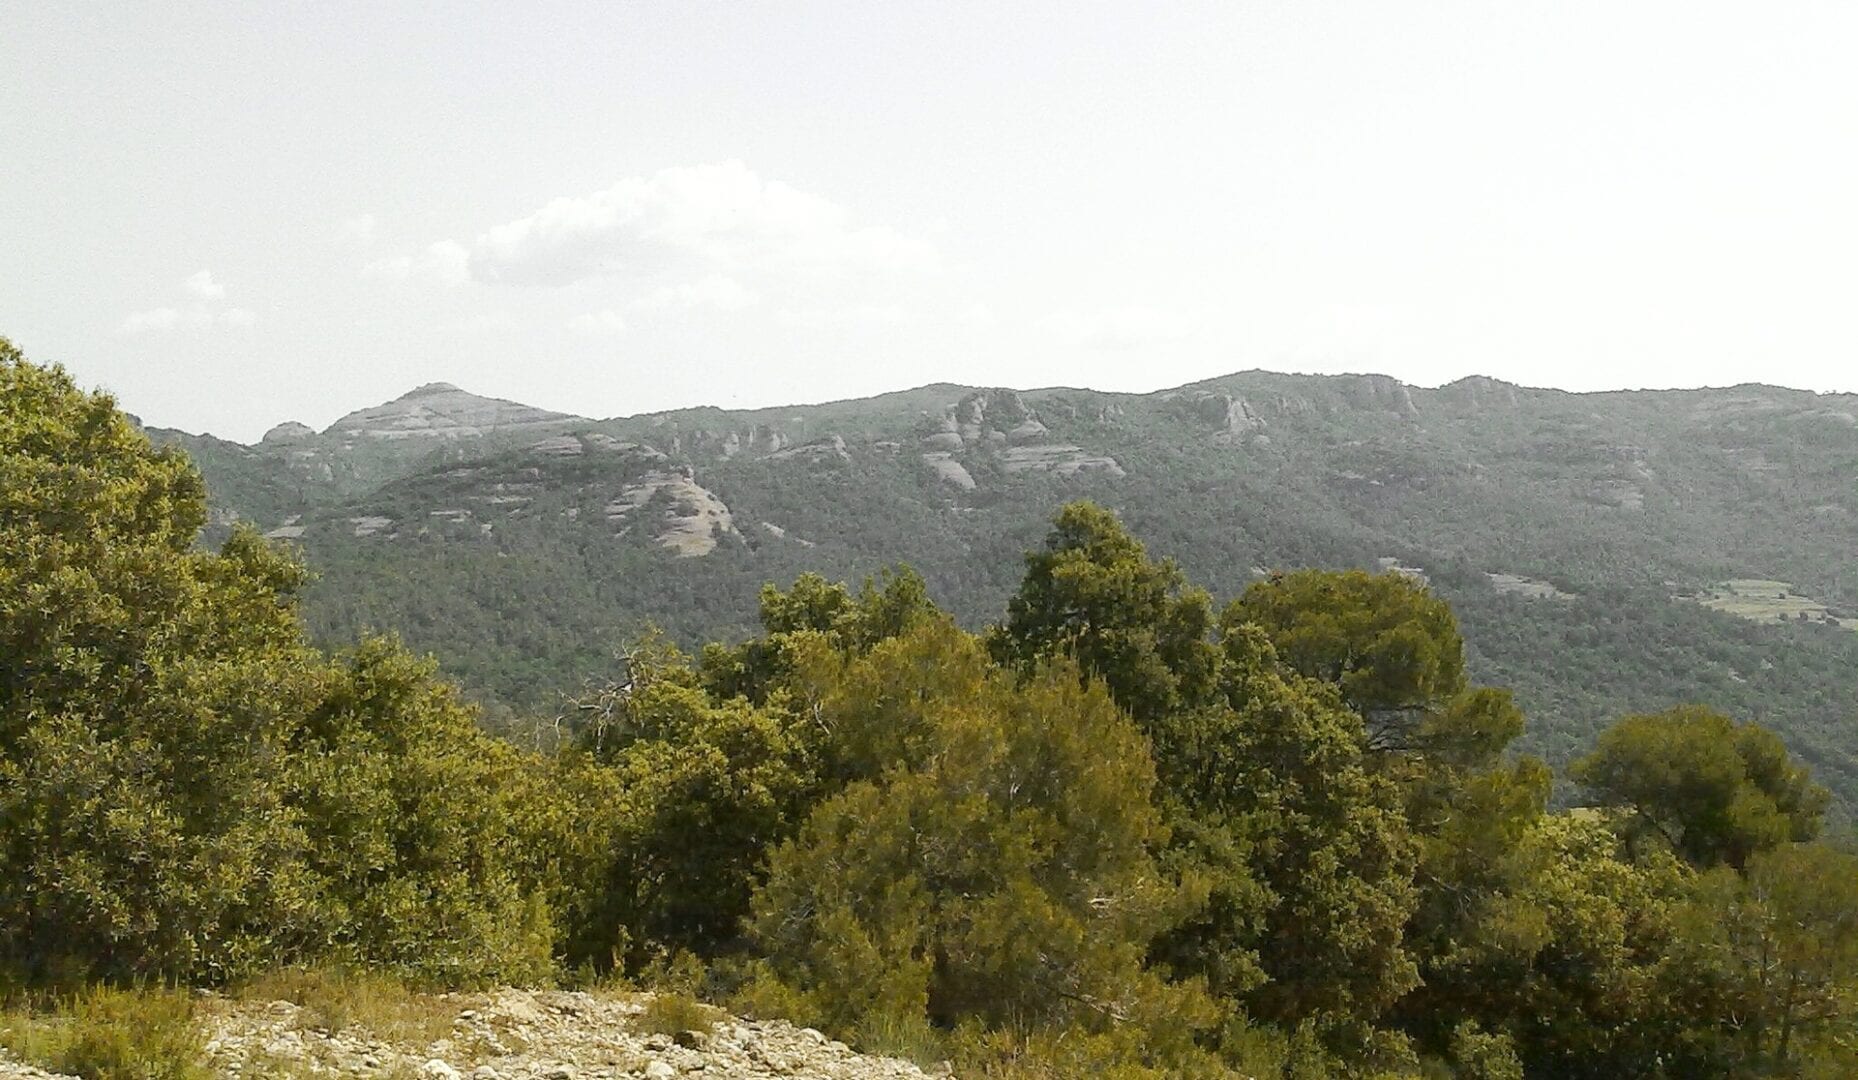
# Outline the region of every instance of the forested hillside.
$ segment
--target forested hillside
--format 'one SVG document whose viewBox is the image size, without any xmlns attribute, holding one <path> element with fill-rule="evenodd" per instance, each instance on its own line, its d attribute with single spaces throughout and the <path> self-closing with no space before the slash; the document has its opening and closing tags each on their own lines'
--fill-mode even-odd
<svg viewBox="0 0 1858 1080">
<path fill-rule="evenodd" d="M 1858 854 L 1825 820 L 1831 794 L 1771 730 L 1707 704 L 1620 715 L 1564 772 L 1580 805 L 1552 808 L 1550 766 L 1518 748 L 1530 722 L 1509 689 L 1480 680 L 1451 607 L 1410 572 L 1307 569 L 1268 574 L 1219 601 L 1101 504 L 1075 499 L 1056 509 L 1017 560 L 1017 579 L 982 632 L 965 630 L 907 568 L 850 586 L 809 573 L 758 589 L 754 630 L 689 651 L 654 636 L 634 640 L 623 668 L 579 699 L 554 743 L 528 747 L 486 735 L 450 685 L 390 638 L 312 645 L 299 618 L 303 567 L 247 525 L 202 546 L 206 486 L 183 453 L 153 446 L 113 405 L 0 343 L 0 1047 L 83 1077 L 202 1077 L 209 1054 L 193 990 L 295 994 L 329 1037 L 408 1005 L 404 987 L 650 983 L 980 1078 L 1408 1078 L 1849 1076 L 1858 1064 Z M 614 507 L 568 505 L 683 548 L 727 548 L 735 522 L 712 511 L 708 536 L 688 530 L 669 460 L 597 432 L 408 480 L 411 490 L 463 467 L 471 496 L 544 497 L 536 453 L 604 472 L 605 453 L 646 463 Z M 451 1061 L 508 1035 L 448 1009 L 423 1075 L 458 1076 Z M 656 1048 L 722 1046 L 713 1012 L 666 996 Z M 418 550 L 474 549 L 499 523 L 453 518 Z M 218 1043 L 222 1074 L 273 1075 L 278 1061 Z M 366 522 L 418 520 L 386 502 Z"/>
<path fill-rule="evenodd" d="M 486 400 L 440 383 L 346 418 L 321 434 L 287 423 L 253 447 L 156 430 L 200 461 L 220 526 L 237 517 L 301 546 L 317 580 L 306 592 L 306 616 L 319 639 L 339 642 L 361 629 L 391 627 L 440 660 L 496 717 L 550 713 L 581 683 L 613 674 L 612 651 L 649 622 L 688 646 L 750 633 L 760 584 L 810 571 L 854 581 L 898 562 L 918 569 L 936 601 L 972 628 L 994 618 L 1019 578 L 1018 554 L 1037 542 L 1057 505 L 1083 496 L 1102 503 L 1219 597 L 1234 597 L 1266 572 L 1299 567 L 1406 567 L 1451 601 L 1466 629 L 1470 670 L 1480 679 L 1513 687 L 1533 722 L 1525 746 L 1565 762 L 1618 714 L 1704 700 L 1777 728 L 1847 804 L 1858 797 L 1852 703 L 1858 692 L 1858 398 L 1765 388 L 1574 395 L 1470 378 L 1432 391 L 1373 376 L 1314 377 L 1249 372 L 1143 397 L 1061 389 L 1023 393 L 938 385 L 866 400 L 747 412 L 703 409 L 598 422 Z"/>
</svg>

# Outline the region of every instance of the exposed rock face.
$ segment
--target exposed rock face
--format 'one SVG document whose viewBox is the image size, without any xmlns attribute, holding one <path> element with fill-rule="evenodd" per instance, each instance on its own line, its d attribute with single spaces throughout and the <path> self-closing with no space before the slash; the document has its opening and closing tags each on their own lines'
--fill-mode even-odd
<svg viewBox="0 0 1858 1080">
<path fill-rule="evenodd" d="M 1049 433 L 1047 427 L 1037 419 L 1029 418 L 1006 433 L 1007 441 L 1011 444 L 1017 444 L 1035 442 Z"/>
<path fill-rule="evenodd" d="M 1513 384 L 1485 376 L 1468 376 L 1440 388 L 1440 394 L 1447 399 L 1461 402 L 1476 409 L 1502 408 L 1513 409 L 1519 406 L 1517 387 Z"/>
<path fill-rule="evenodd" d="M 759 423 L 746 428 L 722 431 L 702 430 L 692 432 L 692 450 L 713 454 L 726 460 L 744 454 L 763 457 L 772 456 L 789 447 L 791 441 L 787 435 L 769 424 Z"/>
<path fill-rule="evenodd" d="M 1344 395 L 1351 404 L 1364 409 L 1381 409 L 1395 412 L 1408 416 L 1417 415 L 1418 410 L 1407 386 L 1390 376 L 1376 374 L 1345 377 Z"/>
<path fill-rule="evenodd" d="M 789 460 L 798 459 L 810 462 L 849 461 L 850 456 L 843 438 L 837 434 L 778 450 L 766 456 L 771 460 Z"/>
<path fill-rule="evenodd" d="M 432 383 L 418 388 L 390 402 L 353 412 L 336 421 L 324 434 L 352 440 L 448 439 L 480 436 L 493 433 L 546 428 L 582 419 L 504 400 L 477 396 L 448 383 Z"/>
<path fill-rule="evenodd" d="M 306 425 L 295 421 L 288 421 L 274 426 L 262 436 L 261 443 L 268 445 L 287 445 L 302 442 L 316 437 L 314 430 Z"/>
<path fill-rule="evenodd" d="M 1409 578 L 1421 584 L 1429 584 L 1429 577 L 1422 568 L 1411 566 L 1402 565 L 1397 557 L 1389 556 L 1384 556 L 1377 559 L 1377 564 L 1383 572 L 1393 572 Z"/>
<path fill-rule="evenodd" d="M 964 398 L 955 406 L 953 419 L 957 430 L 965 442 L 972 444 L 986 442 L 990 434 L 1013 428 L 1033 418 L 1033 412 L 1018 392 L 1006 388 L 973 393 Z"/>
<path fill-rule="evenodd" d="M 1232 437 L 1238 437 L 1265 428 L 1265 421 L 1244 398 L 1226 397 L 1225 434 Z"/>
<path fill-rule="evenodd" d="M 787 540 L 801 545 L 805 547 L 816 547 L 816 542 L 791 535 L 787 530 L 775 524 L 764 521 L 760 523 L 762 528 L 771 535 L 779 539 Z"/>
<path fill-rule="evenodd" d="M 269 539 L 297 539 L 302 537 L 307 530 L 306 526 L 300 524 L 301 515 L 292 515 L 277 527 L 265 532 L 264 536 Z"/>
<path fill-rule="evenodd" d="M 688 469 L 672 471 L 653 468 L 623 490 L 604 507 L 605 518 L 623 532 L 635 521 L 645 519 L 656 543 L 673 551 L 680 557 L 697 557 L 709 554 L 715 549 L 721 536 L 740 536 L 728 507 L 712 492 L 696 483 Z M 659 501 L 661 495 L 665 505 L 662 511 L 649 518 L 640 512 Z"/>
<path fill-rule="evenodd" d="M 932 428 L 919 442 L 922 459 L 941 481 L 961 490 L 973 490 L 976 484 L 971 473 L 955 455 L 976 453 L 997 454 L 1005 472 L 1009 474 L 1042 471 L 1068 476 L 1086 472 L 1100 472 L 1119 477 L 1126 473 L 1112 457 L 1091 454 L 1074 445 L 1044 441 L 1051 433 L 1019 393 L 1009 390 L 991 390 L 970 394 L 950 408 L 944 416 L 931 421 Z"/>
<path fill-rule="evenodd" d="M 529 448 L 530 452 L 552 457 L 578 457 L 584 453 L 584 447 L 581 439 L 571 435 L 563 435 L 549 438 L 533 444 Z"/>
<path fill-rule="evenodd" d="M 1062 475 L 1069 476 L 1088 471 L 1099 471 L 1118 477 L 1126 475 L 1125 470 L 1113 458 L 1088 454 L 1076 446 L 1064 444 L 1012 446 L 1002 454 L 1003 467 L 1009 473 L 1032 471 L 1047 471 Z"/>
<path fill-rule="evenodd" d="M 1604 474 L 1590 491 L 1590 498 L 1601 505 L 1628 510 L 1638 511 L 1644 509 L 1645 493 L 1644 484 L 1655 479 L 1656 475 L 1647 465 L 1647 450 L 1636 446 L 1609 446 L 1599 448 L 1597 453 L 1603 462 Z"/>
<path fill-rule="evenodd" d="M 975 489 L 976 483 L 967 469 L 947 452 L 928 452 L 921 455 L 923 460 L 939 480 L 961 490 L 970 491 Z"/>
<path fill-rule="evenodd" d="M 309 1012 L 289 1003 L 212 1002 L 207 1008 L 208 1059 L 215 1072 L 225 1076 L 272 1074 L 280 1063 L 315 1075 L 424 1077 L 433 1080 L 614 1080 L 621 1078 L 719 1077 L 746 1080 L 924 1080 L 926 1074 L 908 1061 L 861 1055 L 815 1031 L 780 1021 L 760 1022 L 724 1017 L 707 1030 L 660 1034 L 640 1030 L 648 996 L 614 997 L 582 993 L 503 990 L 485 994 L 447 995 L 432 999 L 440 1016 L 455 1014 L 449 1031 L 426 1043 L 412 1037 L 386 1040 L 353 1025 L 329 1032 Z M 0 1078 L 43 1080 L 43 1074 L 10 1073 L 0 1064 Z"/>
<path fill-rule="evenodd" d="M 1520 596 L 1529 599 L 1573 600 L 1577 598 L 1575 594 L 1566 592 L 1548 582 L 1532 579 L 1519 575 L 1500 572 L 1487 572 L 1485 576 L 1491 583 L 1493 588 L 1500 593 Z"/>
<path fill-rule="evenodd" d="M 1172 392 L 1161 396 L 1161 400 L 1174 402 L 1176 408 L 1197 421 L 1215 426 L 1215 440 L 1222 442 L 1238 442 L 1264 429 L 1267 424 L 1260 412 L 1246 399 L 1225 393 L 1218 393 L 1202 390 Z"/>
</svg>

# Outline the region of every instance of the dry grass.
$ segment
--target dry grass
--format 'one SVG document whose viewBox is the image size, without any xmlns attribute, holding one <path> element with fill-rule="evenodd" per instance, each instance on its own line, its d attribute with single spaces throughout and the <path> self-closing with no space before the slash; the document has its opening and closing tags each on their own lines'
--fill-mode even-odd
<svg viewBox="0 0 1858 1080">
<path fill-rule="evenodd" d="M 686 1031 L 708 1032 L 727 1015 L 722 1009 L 701 1003 L 686 995 L 672 992 L 661 992 L 653 995 L 644 1003 L 643 1010 L 632 1021 L 633 1029 L 646 1034 L 664 1034 L 673 1036 Z"/>
<path fill-rule="evenodd" d="M 288 1001 L 302 1008 L 301 1025 L 332 1033 L 353 1027 L 386 1041 L 426 1045 L 451 1034 L 459 1011 L 459 1004 L 417 992 L 391 976 L 337 967 L 279 969 L 248 981 L 239 987 L 234 996 L 247 1001 Z"/>
<path fill-rule="evenodd" d="M 93 986 L 38 1011 L 23 1007 L 0 1014 L 0 1043 L 22 1059 L 47 1070 L 97 1080 L 206 1080 L 212 1075 L 204 1063 L 204 1036 L 195 1019 L 194 1000 L 188 991 L 151 988 L 124 990 Z"/>
</svg>

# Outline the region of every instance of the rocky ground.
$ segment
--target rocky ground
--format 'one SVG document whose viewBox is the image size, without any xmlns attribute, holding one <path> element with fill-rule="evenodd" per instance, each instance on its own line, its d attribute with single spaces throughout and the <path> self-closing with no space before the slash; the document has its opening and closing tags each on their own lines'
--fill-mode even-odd
<svg viewBox="0 0 1858 1080">
<path fill-rule="evenodd" d="M 0 1048 L 0 1080 L 66 1080 L 68 1079 L 21 1063 L 12 1058 L 4 1048 Z"/>
<path fill-rule="evenodd" d="M 215 1001 L 206 1009 L 207 1057 L 215 1072 L 233 1078 L 334 1076 L 379 1077 L 395 1080 L 618 1080 L 625 1078 L 664 1080 L 687 1075 L 704 1079 L 817 1078 L 821 1080 L 919 1080 L 948 1072 L 926 1073 L 908 1062 L 858 1054 L 818 1032 L 779 1021 L 765 1022 L 726 1017 L 704 1031 L 650 1032 L 645 999 L 570 992 L 505 990 L 486 994 L 445 995 L 430 1000 L 433 1017 L 420 1035 L 384 1038 L 352 1022 L 332 1031 L 315 1011 L 282 1001 L 270 1003 Z M 58 1080 L 50 1074 L 12 1062 L 0 1050 L 0 1080 Z M 449 1032 L 427 1041 L 423 1036 L 443 1027 L 446 1012 L 452 1014 Z"/>
</svg>

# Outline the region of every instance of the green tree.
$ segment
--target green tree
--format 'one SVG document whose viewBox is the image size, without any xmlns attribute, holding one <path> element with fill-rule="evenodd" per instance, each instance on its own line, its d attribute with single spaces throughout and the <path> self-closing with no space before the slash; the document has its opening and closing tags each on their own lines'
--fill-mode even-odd
<svg viewBox="0 0 1858 1080">
<path fill-rule="evenodd" d="M 1151 799 L 1154 772 L 1140 735 L 1103 691 L 1063 663 L 1021 681 L 991 668 L 979 643 L 943 619 L 886 642 L 849 665 L 821 708 L 826 725 L 875 729 L 853 743 L 879 749 L 884 765 L 819 805 L 795 839 L 774 849 L 768 881 L 755 898 L 754 933 L 776 978 L 800 994 L 827 1024 L 852 1031 L 912 1024 L 950 1029 L 966 1021 L 996 1028 L 1143 1032 L 1139 1052 L 1155 1061 L 1196 1057 L 1191 1035 L 1214 1016 L 1191 988 L 1166 986 L 1142 967 L 1147 942 L 1174 917 L 1179 898 L 1149 853 L 1166 835 Z"/>
<path fill-rule="evenodd" d="M 1672 958 L 1672 980 L 1694 996 L 1699 986 L 1715 988 L 1715 995 L 1702 998 L 1703 1019 L 1722 1029 L 1736 1044 L 1741 1068 L 1794 1075 L 1806 1059 L 1840 1055 L 1849 1067 L 1852 1049 L 1822 1038 L 1858 1014 L 1858 857 L 1821 844 L 1784 844 L 1752 855 L 1744 875 L 1722 866 L 1702 877 L 1683 916 L 1684 937 Z"/>
<path fill-rule="evenodd" d="M 859 652 L 901 634 L 923 619 L 937 616 L 921 576 L 906 565 L 887 570 L 877 579 L 867 578 L 856 596 L 844 583 L 832 583 L 816 573 L 801 574 L 786 592 L 769 583 L 760 591 L 760 620 L 764 634 L 733 647 L 713 643 L 703 648 L 699 669 L 705 687 L 717 698 L 743 696 L 760 704 L 792 673 L 796 650 L 806 651 L 803 642 L 821 643 L 830 648 Z"/>
<path fill-rule="evenodd" d="M 570 943 L 569 961 L 633 968 L 680 950 L 712 956 L 736 944 L 767 850 L 790 835 L 816 795 L 808 741 L 784 710 L 755 706 L 741 696 L 719 701 L 705 692 L 683 656 L 662 650 L 649 654 L 635 650 L 628 684 L 614 692 L 602 723 L 583 732 L 586 746 L 618 791 L 597 903 Z"/>
<path fill-rule="evenodd" d="M 519 774 L 539 764 L 477 729 L 474 712 L 435 673 L 435 663 L 412 656 L 391 638 L 366 639 L 335 665 L 333 681 L 288 742 L 284 756 L 289 801 L 310 841 L 303 855 L 317 887 L 315 910 L 324 941 L 304 953 L 333 949 L 337 956 L 384 967 L 442 985 L 537 981 L 551 971 L 554 934 L 548 882 L 524 874 L 536 836 L 522 827 L 506 794 L 515 791 L 535 800 L 544 794 Z"/>
<path fill-rule="evenodd" d="M 1235 604 L 1214 633 L 1207 594 L 1188 586 L 1172 563 L 1154 561 L 1111 514 L 1086 502 L 1061 509 L 1043 549 L 1028 555 L 1026 579 L 989 642 L 994 655 L 1022 671 L 1051 657 L 1068 657 L 1102 682 L 1150 735 L 1160 780 L 1160 802 L 1174 836 L 1167 863 L 1207 897 L 1195 913 L 1154 943 L 1154 957 L 1177 975 L 1203 978 L 1231 1007 L 1292 1028 L 1316 1020 L 1331 1034 L 1353 1039 L 1413 983 L 1413 963 L 1402 947 L 1401 929 L 1412 907 L 1412 849 L 1396 788 L 1368 766 L 1365 727 L 1334 690 L 1283 665 L 1271 639 Z"/>
<path fill-rule="evenodd" d="M 1230 612 L 1221 639 L 1220 703 L 1172 718 L 1161 726 L 1154 741 L 1164 789 L 1195 825 L 1188 834 L 1203 844 L 1203 870 L 1213 876 L 1215 905 L 1168 943 L 1167 954 L 1180 970 L 1200 972 L 1202 963 L 1217 962 L 1242 979 L 1234 982 L 1206 969 L 1214 984 L 1237 992 L 1251 1014 L 1293 1027 L 1311 1017 L 1327 1023 L 1370 1023 L 1414 983 L 1414 967 L 1402 944 L 1401 929 L 1412 910 L 1413 848 L 1394 787 L 1368 767 L 1362 721 L 1327 688 L 1283 669 L 1270 642 L 1253 624 L 1230 622 Z M 1254 954 L 1265 980 L 1253 989 L 1242 985 L 1246 970 L 1240 948 Z M 1253 903 L 1253 889 L 1262 887 L 1262 908 Z M 1243 872 L 1234 866 L 1243 851 Z"/>
<path fill-rule="evenodd" d="M 1415 1004 L 1433 1006 L 1449 1024 L 1474 1023 L 1485 1031 L 1507 1035 L 1527 1075 L 1581 1078 L 1669 1075 L 1712 1076 L 1712 1049 L 1688 1044 L 1684 1036 L 1692 1018 L 1661 982 L 1661 965 L 1674 934 L 1674 913 L 1685 898 L 1691 874 L 1668 853 L 1634 861 L 1606 823 L 1586 813 L 1543 815 L 1528 824 L 1518 842 L 1509 846 L 1497 874 L 1504 885 L 1481 899 L 1475 918 L 1464 921 L 1456 937 L 1431 942 L 1426 971 L 1429 986 Z"/>
<path fill-rule="evenodd" d="M 320 697 L 327 676 L 302 640 L 289 601 L 304 575 L 249 531 L 237 531 L 218 555 L 190 548 L 206 514 L 202 482 L 178 452 L 154 450 L 105 395 L 80 393 L 61 370 L 36 367 L 0 338 L 0 957 L 31 975 L 177 973 L 212 976 L 272 958 L 277 938 L 307 927 L 315 889 L 298 858 L 307 840 L 276 780 L 276 756 L 299 718 L 300 701 Z"/>
<path fill-rule="evenodd" d="M 36 367 L 0 339 L 0 964 L 33 979 L 152 977 L 216 981 L 268 964 L 336 955 L 450 981 L 535 977 L 545 965 L 551 931 L 546 883 L 520 877 L 523 843 L 506 821 L 510 752 L 485 741 L 451 691 L 395 645 L 368 641 L 338 664 L 306 645 L 294 602 L 305 572 L 249 529 L 236 529 L 217 554 L 192 546 L 206 515 L 201 480 L 178 452 L 155 449 L 105 395 L 81 393 L 61 370 Z"/>
<path fill-rule="evenodd" d="M 1545 812 L 1552 786 L 1551 772 L 1540 760 L 1527 755 L 1505 760 L 1501 751 L 1522 730 L 1522 718 L 1507 692 L 1487 688 L 1465 692 L 1423 722 L 1414 741 L 1419 753 L 1404 771 L 1403 806 L 1418 850 L 1413 882 L 1418 902 L 1405 930 L 1407 947 L 1420 967 L 1420 984 L 1401 1000 L 1392 1017 L 1430 1052 L 1453 1054 L 1461 1025 L 1489 1017 L 1482 1007 L 1490 988 L 1481 982 L 1485 973 L 1459 963 L 1464 943 L 1486 935 L 1493 920 L 1501 919 L 1518 891 L 1526 889 L 1533 866 L 1516 851 Z"/>
<path fill-rule="evenodd" d="M 1211 642 L 1214 619 L 1207 593 L 1190 587 L 1173 561 L 1153 561 L 1110 511 L 1083 501 L 1066 504 L 1058 513 L 1043 548 L 1025 555 L 1026 571 L 1021 587 L 1009 602 L 1006 620 L 989 638 L 990 650 L 1001 663 L 1025 671 L 1054 656 L 1072 656 L 1086 674 L 1102 679 L 1118 703 L 1144 726 L 1163 715 L 1205 701 L 1213 691 L 1218 656 Z"/>
<path fill-rule="evenodd" d="M 1661 713 L 1626 717 L 1602 734 L 1593 752 L 1573 763 L 1569 774 L 1603 805 L 1625 809 L 1629 838 L 1638 844 L 1654 837 L 1696 866 L 1705 868 L 1721 864 L 1741 868 L 1753 854 L 1790 842 L 1817 837 L 1830 794 L 1810 780 L 1808 769 L 1793 762 L 1778 737 L 1755 723 L 1740 723 L 1702 706 L 1683 706 Z"/>
<path fill-rule="evenodd" d="M 1370 749 L 1410 749 L 1417 729 L 1428 716 L 1463 692 L 1466 686 L 1462 636 L 1448 606 L 1411 577 L 1393 572 L 1371 575 L 1361 571 L 1311 570 L 1276 575 L 1252 585 L 1236 603 L 1236 618 L 1260 625 L 1272 640 L 1282 661 L 1301 675 L 1336 686 L 1345 701 L 1368 721 Z M 1436 744 L 1444 732 L 1434 730 L 1431 741 Z"/>
</svg>

